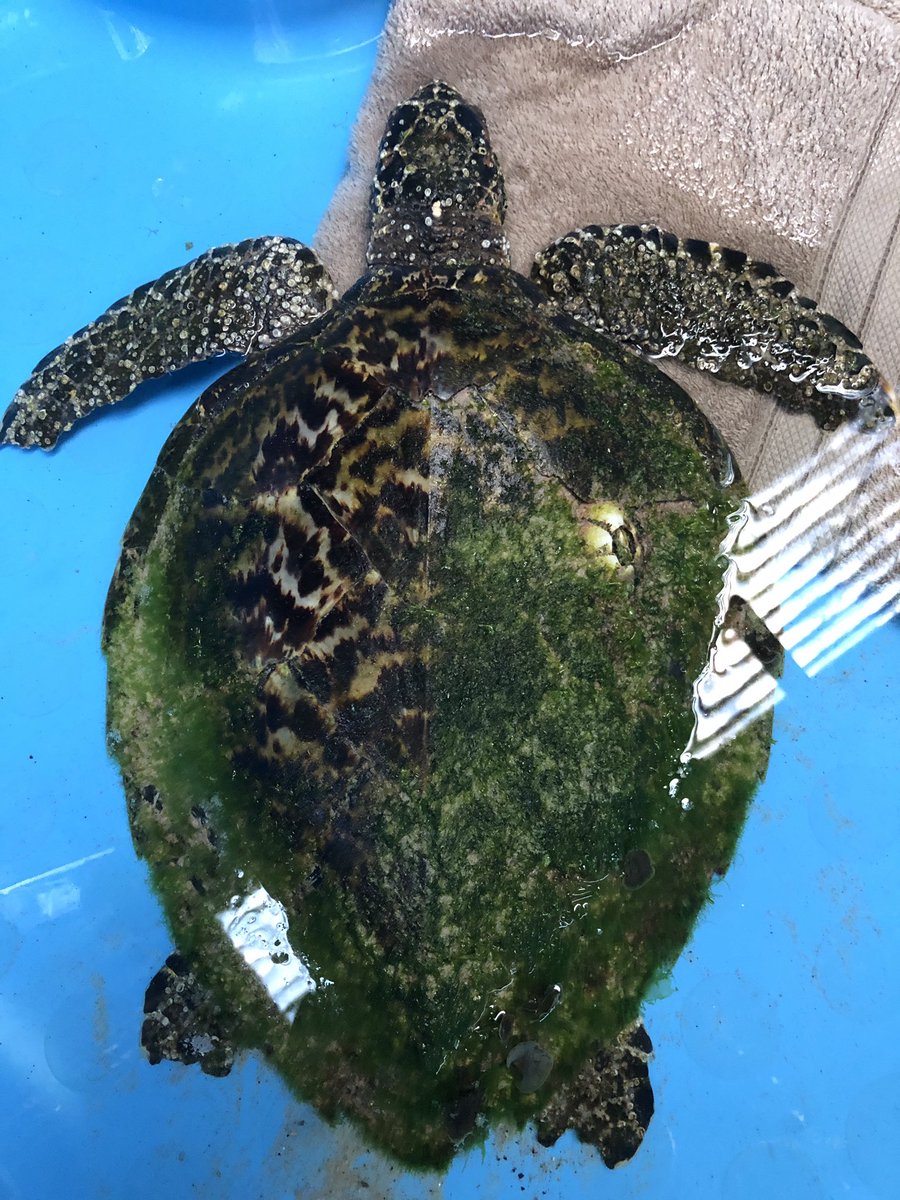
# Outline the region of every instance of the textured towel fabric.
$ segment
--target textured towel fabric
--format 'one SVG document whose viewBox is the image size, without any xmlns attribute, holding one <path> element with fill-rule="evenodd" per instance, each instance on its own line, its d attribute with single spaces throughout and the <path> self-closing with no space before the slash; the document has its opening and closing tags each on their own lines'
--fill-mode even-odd
<svg viewBox="0 0 900 1200">
<path fill-rule="evenodd" d="M 509 199 L 507 223 L 515 267 L 527 274 L 534 253 L 558 236 L 587 223 L 651 222 L 679 234 L 718 241 L 770 262 L 861 336 L 868 352 L 889 379 L 900 379 L 900 8 L 894 0 L 760 0 L 605 0 L 395 0 L 388 19 L 372 84 L 354 133 L 349 171 L 318 231 L 317 245 L 340 285 L 347 286 L 362 272 L 367 226 L 367 200 L 378 141 L 389 109 L 428 79 L 442 76 L 483 109 L 505 174 Z M 670 369 L 720 426 L 750 483 L 759 487 L 815 454 L 821 436 L 810 420 L 789 415 L 758 396 L 709 380 L 676 365 Z M 881 455 L 889 475 L 899 455 Z"/>
</svg>

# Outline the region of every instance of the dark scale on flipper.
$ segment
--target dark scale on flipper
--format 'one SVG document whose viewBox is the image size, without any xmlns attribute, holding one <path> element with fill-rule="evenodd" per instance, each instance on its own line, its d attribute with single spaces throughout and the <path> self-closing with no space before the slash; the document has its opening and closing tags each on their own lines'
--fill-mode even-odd
<svg viewBox="0 0 900 1200">
<path fill-rule="evenodd" d="M 677 353 L 835 423 L 862 397 L 875 420 L 891 399 L 854 338 L 767 266 L 736 252 L 646 226 L 581 230 L 547 249 L 529 282 L 508 268 L 503 180 L 480 112 L 445 83 L 430 82 L 391 115 L 375 168 L 368 272 L 338 301 L 311 250 L 279 238 L 220 248 L 132 294 L 46 359 L 19 392 L 2 425 L 6 441 L 47 446 L 78 417 L 187 362 L 233 349 L 247 358 L 197 400 L 167 440 L 127 530 L 104 616 L 110 747 L 120 763 L 134 845 L 149 867 L 178 949 L 148 987 L 141 1039 L 152 1062 L 169 1058 L 225 1074 L 236 1046 L 260 1049 L 293 1091 L 329 1118 L 345 1115 L 406 1164 L 440 1166 L 497 1123 L 534 1124 L 544 1145 L 571 1128 L 614 1166 L 635 1154 L 653 1111 L 649 1039 L 637 1020 L 647 990 L 683 949 L 715 875 L 732 859 L 742 822 L 766 763 L 771 725 L 762 720 L 702 763 L 684 761 L 714 629 L 744 639 L 758 669 L 778 673 L 779 648 L 745 605 L 722 606 L 722 541 L 744 493 L 723 440 L 684 391 L 604 335 L 651 354 Z M 674 775 L 691 793 L 689 812 L 670 793 Z"/>
<path fill-rule="evenodd" d="M 559 239 L 538 256 L 531 276 L 559 304 L 587 324 L 652 357 L 677 356 L 690 365 L 716 374 L 721 379 L 769 393 L 783 406 L 810 413 L 821 427 L 830 430 L 859 411 L 861 402 L 871 420 L 890 415 L 894 402 L 891 390 L 861 350 L 859 340 L 833 317 L 818 312 L 814 302 L 798 295 L 793 286 L 770 265 L 752 261 L 743 252 L 692 239 L 681 241 L 650 226 L 590 226 Z"/>
</svg>

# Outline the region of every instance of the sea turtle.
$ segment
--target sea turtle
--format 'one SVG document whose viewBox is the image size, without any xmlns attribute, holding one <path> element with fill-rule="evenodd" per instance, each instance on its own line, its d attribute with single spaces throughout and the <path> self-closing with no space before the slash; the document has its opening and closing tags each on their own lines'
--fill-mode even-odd
<svg viewBox="0 0 900 1200">
<path fill-rule="evenodd" d="M 246 359 L 205 392 L 171 433 L 128 527 L 104 616 L 110 746 L 121 767 L 134 841 L 160 895 L 177 949 L 147 987 L 142 1039 L 152 1062 L 164 1057 L 227 1073 L 236 1047 L 256 1047 L 325 1116 L 348 1115 L 379 1145 L 409 1164 L 440 1165 L 497 1121 L 533 1122 L 544 1145 L 571 1127 L 612 1165 L 635 1153 L 654 1109 L 640 1001 L 681 952 L 715 875 L 725 870 L 767 758 L 771 726 L 761 719 L 708 758 L 690 757 L 698 683 L 716 639 L 740 639 L 775 671 L 779 650 L 750 611 L 729 600 L 719 548 L 743 492 L 726 445 L 688 396 L 639 355 L 673 354 L 811 414 L 825 428 L 862 413 L 868 423 L 890 418 L 891 394 L 853 336 L 773 270 L 734 251 L 641 226 L 589 227 L 563 237 L 538 256 L 530 281 L 509 269 L 503 182 L 480 111 L 438 80 L 392 111 L 377 159 L 367 273 L 341 298 L 312 250 L 280 236 L 217 248 L 126 297 L 44 359 L 17 394 L 1 425 L 4 442 L 49 448 L 76 419 L 189 362 L 236 350 Z"/>
</svg>

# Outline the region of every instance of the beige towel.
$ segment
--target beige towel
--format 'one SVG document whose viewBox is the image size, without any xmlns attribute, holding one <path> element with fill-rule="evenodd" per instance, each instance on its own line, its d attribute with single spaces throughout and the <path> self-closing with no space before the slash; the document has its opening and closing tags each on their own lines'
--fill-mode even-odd
<svg viewBox="0 0 900 1200">
<path fill-rule="evenodd" d="M 887 0 L 764 0 L 754 5 L 742 0 L 542 0 L 394 0 L 370 89 L 353 136 L 350 170 L 320 227 L 316 243 L 340 285 L 348 286 L 363 271 L 368 193 L 377 146 L 388 110 L 428 78 L 444 77 L 484 110 L 509 188 L 508 228 L 515 267 L 527 274 L 535 252 L 565 232 L 587 223 L 651 222 L 679 234 L 718 241 L 770 262 L 857 333 L 886 377 L 900 379 L 900 4 Z M 821 437 L 810 420 L 788 415 L 761 398 L 676 367 L 671 371 L 709 412 L 726 437 L 751 485 L 765 484 L 814 453 Z"/>
</svg>

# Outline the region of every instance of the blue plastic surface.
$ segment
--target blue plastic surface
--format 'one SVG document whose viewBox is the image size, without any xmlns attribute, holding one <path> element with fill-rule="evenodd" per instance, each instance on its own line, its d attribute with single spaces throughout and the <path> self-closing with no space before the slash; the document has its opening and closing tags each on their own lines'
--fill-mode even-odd
<svg viewBox="0 0 900 1200">
<path fill-rule="evenodd" d="M 172 1064 L 149 1068 L 139 1049 L 140 1007 L 146 983 L 171 948 L 169 938 L 130 841 L 119 779 L 105 751 L 100 619 L 121 533 L 167 433 L 211 374 L 208 370 L 85 424 L 54 454 L 1 452 L 0 800 L 0 1198 L 208 1196 L 228 1200 L 334 1197 L 636 1197 L 757 1199 L 760 1195 L 885 1200 L 899 1195 L 900 1054 L 895 1015 L 900 988 L 900 901 L 896 884 L 900 827 L 900 714 L 897 699 L 900 635 L 895 621 L 812 681 L 789 665 L 770 770 L 733 865 L 662 996 L 647 1007 L 658 1112 L 636 1160 L 613 1174 L 570 1137 L 543 1151 L 527 1131 L 458 1158 L 442 1187 L 434 1176 L 409 1177 L 364 1148 L 350 1129 L 329 1129 L 289 1096 L 260 1059 L 250 1057 L 223 1081 Z M 343 167 L 348 131 L 371 70 L 385 0 L 342 4 L 167 0 L 100 5 L 72 0 L 33 0 L 0 8 L 0 82 L 3 160 L 0 175 L 0 398 L 10 396 L 38 358 L 115 298 L 211 245 L 267 232 L 310 238 Z"/>
</svg>

